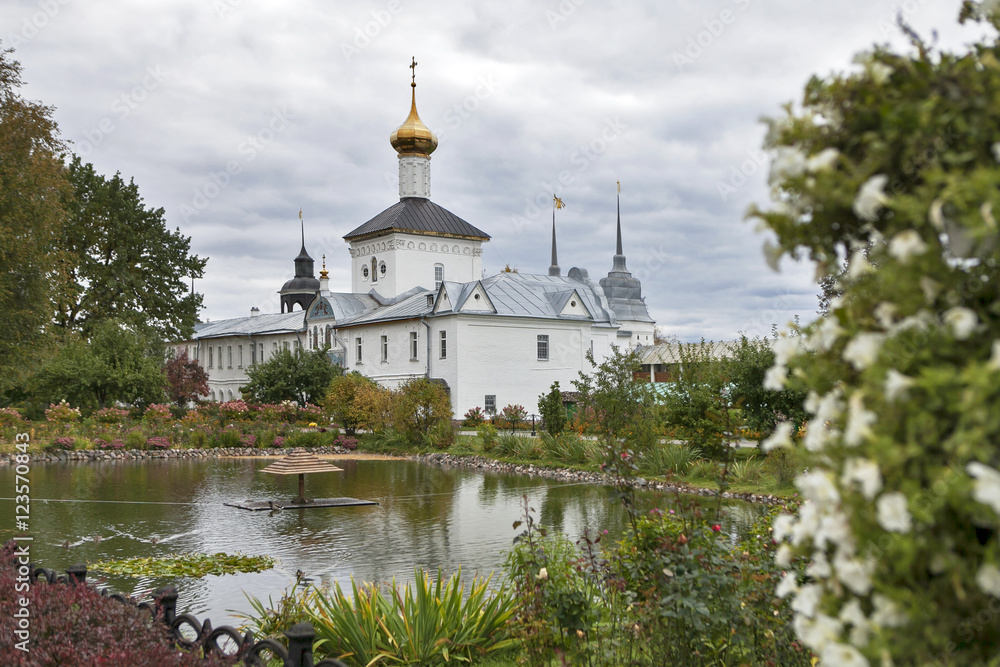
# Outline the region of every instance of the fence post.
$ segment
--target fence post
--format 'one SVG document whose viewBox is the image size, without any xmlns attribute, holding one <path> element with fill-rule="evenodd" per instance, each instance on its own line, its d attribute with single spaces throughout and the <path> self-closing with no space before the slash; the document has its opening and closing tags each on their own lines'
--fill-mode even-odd
<svg viewBox="0 0 1000 667">
<path fill-rule="evenodd" d="M 176 616 L 176 605 L 178 597 L 177 589 L 171 585 L 154 590 L 153 595 L 156 606 L 156 617 L 159 618 L 161 610 L 163 621 L 170 628 Z"/>
<path fill-rule="evenodd" d="M 73 583 L 82 584 L 86 584 L 87 572 L 87 564 L 77 564 L 66 568 L 66 572 L 68 576 L 68 580 Z"/>
<path fill-rule="evenodd" d="M 312 652 L 313 640 L 316 634 L 310 622 L 299 622 L 284 632 L 288 640 L 288 652 L 291 667 L 313 667 L 313 657 Z"/>
</svg>

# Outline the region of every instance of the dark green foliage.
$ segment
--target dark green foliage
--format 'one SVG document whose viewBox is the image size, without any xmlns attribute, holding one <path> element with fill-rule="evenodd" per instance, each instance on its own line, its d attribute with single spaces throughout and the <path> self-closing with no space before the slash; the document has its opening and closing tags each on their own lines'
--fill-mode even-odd
<svg viewBox="0 0 1000 667">
<path fill-rule="evenodd" d="M 0 315 L 0 392 L 6 392 L 19 384 L 23 373 L 31 369 L 39 353 L 47 348 L 41 342 L 52 314 L 51 287 L 56 264 L 52 246 L 61 233 L 65 217 L 63 201 L 70 190 L 59 155 L 65 148 L 52 117 L 53 108 L 21 98 L 21 65 L 10 57 L 12 50 L 0 48 Z"/>
<path fill-rule="evenodd" d="M 405 383 L 394 393 L 392 414 L 395 428 L 411 442 L 421 442 L 439 447 L 446 447 L 453 443 L 454 435 L 451 425 L 452 413 L 450 399 L 442 385 L 426 378 L 414 378 Z"/>
<path fill-rule="evenodd" d="M 29 387 L 39 396 L 51 403 L 63 399 L 75 405 L 91 408 L 102 408 L 118 402 L 140 406 L 163 401 L 166 382 L 162 369 L 162 347 L 158 340 L 142 331 L 112 320 L 96 323 L 87 341 L 74 334 L 70 334 L 56 352 L 29 382 Z"/>
<path fill-rule="evenodd" d="M 543 420 L 544 428 L 550 435 L 557 436 L 564 430 L 567 422 L 567 416 L 558 381 L 555 381 L 552 385 L 548 394 L 545 394 L 539 397 L 538 404 L 539 411 Z"/>
<path fill-rule="evenodd" d="M 786 388 L 779 391 L 764 389 L 763 385 L 765 375 L 774 362 L 774 353 L 766 340 L 759 338 L 749 339 L 744 335 L 730 347 L 731 356 L 726 362 L 728 366 L 728 376 L 732 386 L 732 400 L 740 406 L 744 425 L 764 437 L 772 432 L 777 424 L 784 421 L 792 421 L 796 428 L 804 422 L 807 416 L 802 406 L 806 396 L 804 391 L 792 388 Z"/>
<path fill-rule="evenodd" d="M 242 394 L 245 399 L 261 403 L 279 403 L 286 400 L 298 402 L 300 406 L 321 401 L 332 380 L 341 373 L 340 367 L 331 364 L 326 353 L 322 350 L 306 351 L 298 348 L 294 353 L 287 349 L 281 348 L 265 362 L 250 366 L 247 370 L 248 382 L 242 389 Z"/>
<path fill-rule="evenodd" d="M 67 175 L 73 186 L 73 194 L 66 204 L 69 215 L 57 245 L 60 261 L 55 323 L 68 331 L 80 331 L 87 335 L 102 321 L 113 319 L 154 330 L 165 340 L 182 339 L 191 334 L 203 298 L 190 292 L 190 279 L 201 277 L 207 260 L 190 254 L 190 238 L 166 228 L 163 209 L 146 208 L 133 180 L 127 183 L 117 174 L 107 179 L 74 155 L 67 168 Z"/>
</svg>

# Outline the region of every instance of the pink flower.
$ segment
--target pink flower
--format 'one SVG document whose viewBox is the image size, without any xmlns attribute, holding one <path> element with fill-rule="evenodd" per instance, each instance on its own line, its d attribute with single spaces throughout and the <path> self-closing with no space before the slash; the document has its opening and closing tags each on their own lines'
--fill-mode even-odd
<svg viewBox="0 0 1000 667">
<path fill-rule="evenodd" d="M 711 526 L 712 530 L 716 532 L 720 532 L 721 530 L 721 525 L 719 524 L 715 524 Z"/>
</svg>

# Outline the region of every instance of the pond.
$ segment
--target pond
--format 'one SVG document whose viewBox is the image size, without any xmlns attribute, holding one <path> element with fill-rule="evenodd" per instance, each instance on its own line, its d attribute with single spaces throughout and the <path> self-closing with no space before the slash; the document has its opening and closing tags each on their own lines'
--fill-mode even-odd
<svg viewBox="0 0 1000 667">
<path fill-rule="evenodd" d="M 522 496 L 527 495 L 537 520 L 576 539 L 587 529 L 617 536 L 626 517 L 609 487 L 463 469 L 446 469 L 408 460 L 337 460 L 344 472 L 307 476 L 307 497 L 351 497 L 377 501 L 380 505 L 253 512 L 223 505 L 246 500 L 290 500 L 297 490 L 296 478 L 259 474 L 269 459 L 236 458 L 228 459 L 171 459 L 90 463 L 33 463 L 31 469 L 31 561 L 60 570 L 75 563 L 140 556 L 157 557 L 186 552 L 263 554 L 280 559 L 276 568 L 262 572 L 189 579 L 110 578 L 107 583 L 117 591 L 138 595 L 168 583 L 178 586 L 180 611 L 188 611 L 217 625 L 234 622 L 232 613 L 251 611 L 244 591 L 262 599 L 278 599 L 300 570 L 319 583 L 348 585 L 350 576 L 363 581 L 412 580 L 414 566 L 451 573 L 461 567 L 464 575 L 496 573 L 499 578 L 504 554 L 516 533 L 511 524 L 522 515 Z M 729 502 L 723 522 L 726 530 L 737 531 L 762 510 L 744 503 Z M 638 497 L 642 507 L 666 507 L 675 503 L 674 496 L 644 492 Z M 0 467 L 0 490 L 14 490 L 14 470 Z M 13 517 L 13 501 L 0 492 L 4 516 Z M 0 532 L 0 542 L 14 536 L 9 522 Z"/>
</svg>

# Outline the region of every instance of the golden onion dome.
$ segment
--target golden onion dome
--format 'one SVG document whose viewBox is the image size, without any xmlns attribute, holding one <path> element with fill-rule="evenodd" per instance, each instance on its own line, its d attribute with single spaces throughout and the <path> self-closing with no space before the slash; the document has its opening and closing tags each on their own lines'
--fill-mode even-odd
<svg viewBox="0 0 1000 667">
<path fill-rule="evenodd" d="M 390 145 L 401 155 L 408 155 L 429 156 L 436 148 L 438 144 L 438 139 L 420 119 L 415 105 L 415 81 L 412 85 L 411 109 L 408 116 L 402 125 L 392 132 L 390 139 Z"/>
</svg>

